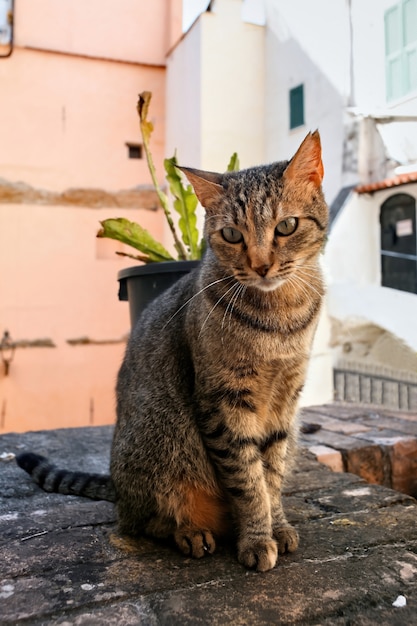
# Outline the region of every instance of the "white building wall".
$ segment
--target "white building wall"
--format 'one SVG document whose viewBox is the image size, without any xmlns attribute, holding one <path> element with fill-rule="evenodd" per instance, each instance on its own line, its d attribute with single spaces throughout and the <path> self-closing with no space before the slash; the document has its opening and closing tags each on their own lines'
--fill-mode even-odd
<svg viewBox="0 0 417 626">
<path fill-rule="evenodd" d="M 241 16 L 242 4 L 241 0 L 216 0 L 211 12 L 204 13 L 201 17 L 202 29 L 202 74 L 201 127 L 202 147 L 201 162 L 202 168 L 224 170 L 232 153 L 237 151 L 242 168 L 263 163 L 265 159 L 264 146 L 264 102 L 265 98 L 264 79 L 264 28 L 243 22 Z"/>
<path fill-rule="evenodd" d="M 284 159 L 292 155 L 303 136 L 310 130 L 319 129 L 322 138 L 325 173 L 324 190 L 329 204 L 333 201 L 341 187 L 358 182 L 357 162 L 358 140 L 358 124 L 362 116 L 387 111 L 417 114 L 417 93 L 397 101 L 386 102 L 384 14 L 386 10 L 395 4 L 395 0 L 319 0 L 313 3 L 309 0 L 266 0 L 267 13 L 266 30 L 266 106 L 265 115 L 266 137 L 266 160 Z M 400 162 L 417 160 L 417 124 L 401 122 L 381 127 L 384 140 L 388 142 L 388 151 Z M 300 84 L 304 84 L 305 112 L 305 124 L 293 130 L 289 129 L 289 90 Z M 355 115 L 348 113 L 351 108 L 355 108 Z"/>
<path fill-rule="evenodd" d="M 387 9 L 397 4 L 397 0 L 369 0 L 365 3 L 361 0 L 351 0 L 352 9 L 353 37 L 353 61 L 352 72 L 354 79 L 354 103 L 358 112 L 370 115 L 384 114 L 388 115 L 410 115 L 415 117 L 415 121 L 392 121 L 388 123 L 378 124 L 378 130 L 385 144 L 385 153 L 400 164 L 417 162 L 417 93 L 415 92 L 399 99 L 387 101 L 386 96 L 384 15 Z M 392 168 L 385 166 L 385 175 L 392 175 Z"/>
<path fill-rule="evenodd" d="M 328 286 L 328 311 L 330 316 L 353 328 L 356 325 L 373 324 L 389 332 L 417 353 L 417 296 L 414 294 L 376 285 L 362 285 L 352 282 L 337 282 Z M 390 366 L 390 355 L 386 354 L 386 364 Z"/>
<path fill-rule="evenodd" d="M 414 350 L 417 350 L 417 295 L 381 286 L 380 225 L 379 218 L 381 204 L 391 196 L 398 193 L 406 193 L 417 198 L 417 183 L 404 186 L 386 189 L 372 194 L 352 194 L 333 226 L 326 248 L 324 259 L 328 276 L 328 311 L 330 316 L 344 323 L 353 324 L 371 323 L 390 332 Z"/>
<path fill-rule="evenodd" d="M 343 124 L 343 113 L 348 97 L 350 87 L 349 58 L 349 23 L 345 0 L 319 0 L 314 3 L 304 0 L 289 2 L 282 0 L 267 0 L 266 53 L 266 159 L 270 161 L 290 158 L 308 131 L 318 128 L 322 139 L 325 174 L 324 189 L 328 202 L 332 201 L 341 187 L 342 154 L 344 133 Z M 300 84 L 304 84 L 305 125 L 292 130 L 289 126 L 289 90 Z"/>
<path fill-rule="evenodd" d="M 388 9 L 397 4 L 400 0 L 350 0 L 353 29 L 353 68 L 355 105 L 373 112 L 379 109 L 392 109 L 398 112 L 409 112 L 416 111 L 417 94 L 415 93 L 398 100 L 387 102 L 386 97 L 385 58 L 385 36 L 384 15 Z"/>
<path fill-rule="evenodd" d="M 202 145 L 201 120 L 202 59 L 201 50 L 201 20 L 197 20 L 179 43 L 169 54 L 167 58 L 166 89 L 166 137 L 165 144 L 166 156 L 171 157 L 175 152 L 179 164 L 190 167 L 201 168 Z M 164 243 L 174 253 L 172 237 L 168 224 L 165 224 L 165 237 Z M 203 224 L 203 213 L 201 209 L 198 214 L 198 227 L 201 231 Z M 180 218 L 175 211 L 171 214 L 175 223 Z"/>
<path fill-rule="evenodd" d="M 325 251 L 325 262 L 330 283 L 337 282 L 351 282 L 360 285 L 380 285 L 380 254 L 379 201 L 374 200 L 376 196 L 352 194 L 348 202 L 337 218 L 333 225 Z"/>
<path fill-rule="evenodd" d="M 169 55 L 167 61 L 167 153 L 171 154 L 176 147 L 181 162 L 190 166 L 211 170 L 224 171 L 233 152 L 238 151 L 241 167 L 264 163 L 264 28 L 243 22 L 241 18 L 242 0 L 216 0 L 210 12 L 204 12 Z"/>
<path fill-rule="evenodd" d="M 180 42 L 170 53 L 167 58 L 166 91 L 166 156 L 171 157 L 176 150 L 179 163 L 185 166 L 200 167 L 201 163 L 201 144 L 202 140 L 201 127 L 201 86 L 202 76 L 201 33 L 201 21 L 198 20 Z"/>
<path fill-rule="evenodd" d="M 303 390 L 300 401 L 301 406 L 310 406 L 316 404 L 330 403 L 333 399 L 333 358 L 329 348 L 330 334 L 330 326 L 328 314 L 328 303 L 326 297 L 324 302 L 322 311 L 312 347 L 311 356 L 307 372 L 306 383 Z"/>
<path fill-rule="evenodd" d="M 384 14 L 387 9 L 395 4 L 397 0 L 355 0 L 351 0 L 353 32 L 353 68 L 355 105 L 373 111 L 376 107 L 383 108 L 386 103 L 385 74 L 385 51 Z"/>
</svg>

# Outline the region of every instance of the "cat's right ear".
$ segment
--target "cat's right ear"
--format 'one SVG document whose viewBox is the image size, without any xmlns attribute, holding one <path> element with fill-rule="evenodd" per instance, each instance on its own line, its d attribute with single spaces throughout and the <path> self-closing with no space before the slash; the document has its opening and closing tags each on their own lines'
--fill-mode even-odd
<svg viewBox="0 0 417 626">
<path fill-rule="evenodd" d="M 284 173 L 284 177 L 288 180 L 308 182 L 312 183 L 316 187 L 320 187 L 324 173 L 322 158 L 321 145 L 319 132 L 317 130 L 307 135 L 294 156 L 290 161 Z"/>
<path fill-rule="evenodd" d="M 222 175 L 217 173 L 204 171 L 176 165 L 176 167 L 184 173 L 193 187 L 196 195 L 202 206 L 207 209 L 217 200 L 222 196 L 224 190 L 221 184 L 222 179 Z"/>
</svg>

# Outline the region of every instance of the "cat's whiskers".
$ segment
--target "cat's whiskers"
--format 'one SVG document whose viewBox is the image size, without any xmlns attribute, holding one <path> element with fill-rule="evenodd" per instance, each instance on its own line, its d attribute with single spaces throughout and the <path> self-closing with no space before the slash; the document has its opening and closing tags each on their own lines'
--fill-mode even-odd
<svg viewBox="0 0 417 626">
<path fill-rule="evenodd" d="M 315 292 L 320 298 L 324 295 L 323 294 L 315 288 L 311 283 L 304 279 L 298 274 L 300 273 L 296 273 L 291 276 L 294 278 L 298 281 L 301 281 L 308 288 Z M 300 287 L 301 289 L 301 284 Z"/>
<path fill-rule="evenodd" d="M 305 263 L 303 258 L 297 259 L 297 263 L 295 265 L 294 270 L 294 274 L 303 276 L 309 279 L 315 279 L 320 281 L 321 277 L 321 270 L 319 264 Z"/>
<path fill-rule="evenodd" d="M 314 269 L 320 268 L 319 267 L 319 263 L 314 263 L 316 264 L 310 263 L 304 263 L 304 261 L 303 259 L 299 259 L 300 263 L 300 266 L 303 267 Z"/>
<path fill-rule="evenodd" d="M 317 272 L 310 271 L 308 270 L 304 270 L 304 268 L 298 268 L 297 272 L 294 272 L 309 279 L 316 279 L 316 280 L 320 278 L 320 274 Z"/>
<path fill-rule="evenodd" d="M 225 312 L 223 316 L 222 323 L 221 327 L 224 328 L 225 322 L 229 312 L 229 328 L 230 330 L 230 325 L 232 318 L 233 310 L 236 303 L 239 297 L 243 295 L 247 288 L 243 283 L 238 283 L 238 288 L 231 298 L 228 304 Z"/>
<path fill-rule="evenodd" d="M 234 283 L 217 301 L 213 307 L 211 309 L 205 319 L 202 325 L 199 333 L 198 338 L 199 339 L 206 324 L 211 315 L 216 308 L 222 300 L 226 297 L 228 293 L 240 285 L 240 283 Z"/>
<path fill-rule="evenodd" d="M 302 263 L 298 265 L 297 264 L 296 269 L 300 269 L 314 272 L 315 274 L 320 273 L 321 273 L 321 269 L 319 265 L 308 264 L 304 264 Z"/>
<path fill-rule="evenodd" d="M 316 271 L 316 272 L 320 270 L 320 267 L 318 263 L 308 263 L 308 257 L 303 257 L 295 260 L 294 263 L 293 269 L 297 270 L 298 269 L 306 269 Z"/>
<path fill-rule="evenodd" d="M 300 269 L 317 273 L 319 270 L 319 268 L 317 266 L 301 264 L 296 266 L 296 269 Z"/>
<path fill-rule="evenodd" d="M 314 279 L 320 283 L 321 283 L 321 280 L 322 276 L 320 268 L 317 267 L 313 269 L 307 269 L 303 266 L 299 267 L 298 266 L 296 273 L 309 279 Z"/>
<path fill-rule="evenodd" d="M 224 329 L 224 325 L 227 314 L 229 310 L 232 305 L 234 299 L 236 295 L 239 291 L 239 289 L 242 285 L 240 283 L 236 283 L 236 286 L 237 288 L 235 292 L 230 299 L 225 310 L 222 320 L 221 328 Z"/>
<path fill-rule="evenodd" d="M 292 275 L 287 279 L 289 283 L 289 284 L 293 286 L 293 287 L 301 292 L 305 296 L 309 303 L 313 300 L 312 299 L 311 295 L 305 287 L 301 284 L 299 282 L 296 277 L 296 276 Z"/>
<path fill-rule="evenodd" d="M 293 271 L 292 269 L 290 270 L 285 269 L 284 271 L 281 271 L 276 274 L 273 278 L 279 279 L 283 281 L 285 281 L 288 277 L 292 275 Z"/>
<path fill-rule="evenodd" d="M 163 331 L 167 327 L 170 322 L 175 318 L 177 314 L 193 300 L 207 289 L 218 283 L 228 280 L 233 279 L 235 275 L 230 275 L 220 279 L 213 281 L 204 287 L 195 294 L 184 303 L 168 320 L 164 325 L 162 329 Z"/>
<path fill-rule="evenodd" d="M 232 321 L 232 315 L 234 307 L 239 297 L 243 300 L 245 293 L 247 289 L 247 285 L 243 284 L 242 287 L 243 287 L 239 292 L 233 303 L 232 308 L 230 312 L 229 319 L 229 328 Z"/>
</svg>

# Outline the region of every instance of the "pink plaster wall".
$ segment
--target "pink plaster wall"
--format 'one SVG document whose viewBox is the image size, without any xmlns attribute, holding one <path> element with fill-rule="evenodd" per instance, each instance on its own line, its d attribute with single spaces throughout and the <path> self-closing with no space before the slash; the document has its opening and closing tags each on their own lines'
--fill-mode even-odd
<svg viewBox="0 0 417 626">
<path fill-rule="evenodd" d="M 165 69 L 96 60 L 17 48 L 9 59 L 0 61 L 1 98 L 0 103 L 0 176 L 11 181 L 23 181 L 32 185 L 53 190 L 60 190 L 70 187 L 97 187 L 109 190 L 117 190 L 151 182 L 145 160 L 129 159 L 126 142 L 141 143 L 136 106 L 138 93 L 144 90 L 152 91 L 151 116 L 156 127 L 151 142 L 161 178 L 164 152 L 165 116 Z"/>
<path fill-rule="evenodd" d="M 137 62 L 150 65 L 165 65 L 165 55 L 181 33 L 181 0 L 90 0 L 82 2 L 71 0 L 18 0 L 15 4 L 15 18 L 16 30 L 15 39 L 17 46 L 37 47 L 79 54 Z"/>
<path fill-rule="evenodd" d="M 163 178 L 162 162 L 165 155 L 165 55 L 181 32 L 181 0 L 91 0 L 84 2 L 69 0 L 19 0 L 15 5 L 15 48 L 10 58 L 0 60 L 0 178 L 54 191 L 63 191 L 69 187 L 100 188 L 109 192 L 151 183 L 145 160 L 129 159 L 125 142 L 140 142 L 136 105 L 138 92 L 152 90 L 151 118 L 155 126 L 152 142 L 153 153 L 159 176 Z M 0 432 L 32 430 L 114 422 L 114 384 L 125 346 L 124 338 L 130 327 L 127 303 L 117 301 L 117 271 L 135 262 L 115 256 L 114 251 L 120 244 L 95 238 L 100 221 L 107 217 L 124 216 L 138 220 L 159 239 L 166 238 L 161 211 L 13 204 L 6 204 L 0 197 L 0 339 L 6 329 L 15 341 L 51 339 L 55 348 L 17 348 L 7 378 L 0 361 Z M 67 340 L 82 337 L 104 342 L 99 345 L 70 345 Z"/>
<path fill-rule="evenodd" d="M 7 329 L 15 341 L 45 339 L 51 339 L 56 348 L 17 348 L 7 378 L 0 362 L 0 432 L 81 425 L 109 423 L 114 420 L 114 384 L 125 346 L 124 339 L 130 328 L 128 303 L 118 301 L 117 273 L 121 268 L 132 265 L 132 261 L 118 256 L 113 251 L 124 247 L 116 242 L 95 239 L 100 220 L 116 215 L 137 220 L 157 237 L 161 237 L 163 228 L 160 211 L 123 209 L 96 209 L 30 205 L 0 205 L 0 335 Z M 70 345 L 66 340 L 87 337 L 94 341 L 115 342 L 98 345 Z"/>
</svg>

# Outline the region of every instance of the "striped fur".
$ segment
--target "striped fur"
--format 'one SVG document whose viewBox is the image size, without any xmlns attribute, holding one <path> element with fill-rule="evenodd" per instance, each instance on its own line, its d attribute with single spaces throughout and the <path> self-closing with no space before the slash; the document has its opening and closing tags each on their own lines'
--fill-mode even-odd
<svg viewBox="0 0 417 626">
<path fill-rule="evenodd" d="M 297 403 L 304 381 L 311 344 L 319 315 L 324 288 L 318 260 L 326 236 L 327 210 L 321 189 L 322 167 L 319 135 L 309 134 L 292 160 L 222 175 L 183 168 L 206 210 L 205 233 L 208 248 L 200 267 L 154 301 L 141 316 L 130 338 L 117 381 L 117 418 L 111 454 L 111 479 L 87 484 L 85 475 L 72 474 L 69 480 L 43 461 L 35 462 L 32 474 L 42 487 L 73 490 L 76 483 L 81 494 L 91 496 L 92 483 L 97 482 L 103 494 L 114 488 L 121 531 L 132 535 L 144 533 L 157 537 L 173 536 L 181 551 L 197 558 L 214 551 L 217 538 L 229 533 L 237 544 L 238 560 L 247 567 L 265 571 L 275 566 L 277 554 L 296 549 L 299 536 L 286 520 L 281 501 L 282 485 L 295 454 L 297 434 Z"/>
<path fill-rule="evenodd" d="M 82 496 L 97 500 L 106 500 L 111 502 L 115 501 L 115 491 L 110 476 L 73 471 L 58 468 L 41 455 L 30 452 L 24 452 L 16 456 L 16 463 L 31 476 L 34 482 L 40 486 L 44 491 L 59 493 L 67 495 L 75 495 Z"/>
</svg>

